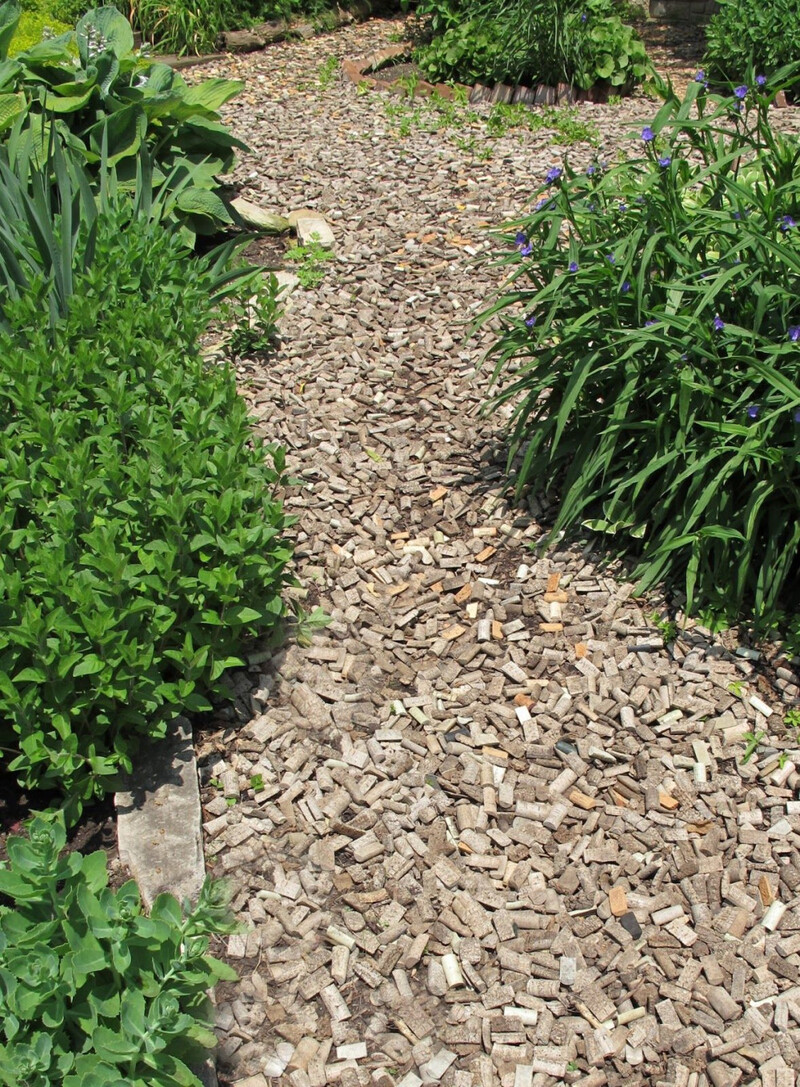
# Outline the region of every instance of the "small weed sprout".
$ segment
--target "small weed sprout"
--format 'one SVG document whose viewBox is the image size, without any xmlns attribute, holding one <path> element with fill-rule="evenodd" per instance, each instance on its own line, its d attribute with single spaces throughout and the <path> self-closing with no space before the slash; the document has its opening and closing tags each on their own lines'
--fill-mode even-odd
<svg viewBox="0 0 800 1087">
<path fill-rule="evenodd" d="M 301 286 L 305 289 L 310 289 L 318 285 L 324 277 L 325 273 L 324 264 L 334 259 L 333 251 L 320 243 L 319 236 L 314 233 L 309 244 L 292 246 L 286 253 L 286 259 L 297 266 L 296 273 Z"/>
</svg>

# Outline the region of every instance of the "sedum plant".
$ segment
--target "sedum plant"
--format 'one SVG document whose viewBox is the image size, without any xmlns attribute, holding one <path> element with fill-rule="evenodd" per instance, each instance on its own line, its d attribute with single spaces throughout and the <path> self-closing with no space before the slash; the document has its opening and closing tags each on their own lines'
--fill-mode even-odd
<svg viewBox="0 0 800 1087">
<path fill-rule="evenodd" d="M 133 34 L 127 19 L 113 6 L 92 9 L 78 21 L 76 30 L 42 42 L 8 60 L 7 54 L 20 14 L 16 5 L 8 0 L 0 5 L 0 138 L 20 125 L 33 134 L 44 156 L 53 134 L 83 157 L 92 169 L 99 170 L 101 161 L 116 167 L 118 183 L 134 188 L 139 150 L 146 147 L 153 159 L 154 187 L 179 183 L 184 186 L 170 213 L 181 228 L 184 240 L 191 243 L 197 233 L 212 233 L 233 221 L 229 210 L 220 197 L 218 177 L 232 168 L 236 148 L 246 148 L 219 120 L 219 108 L 242 89 L 242 82 L 217 78 L 190 86 L 168 64 L 148 59 L 133 50 Z"/>
<path fill-rule="evenodd" d="M 161 894 L 146 915 L 133 880 L 116 890 L 109 889 L 105 852 L 62 854 L 66 839 L 63 814 L 36 815 L 27 825 L 28 836 L 7 839 L 8 862 L 0 865 L 0 1065 L 0 1083 L 6 1087 L 124 1087 L 200 1087 L 201 1082 L 191 1068 L 216 1042 L 208 990 L 220 980 L 236 980 L 235 972 L 208 954 L 210 935 L 232 932 L 224 887 L 207 882 L 194 909 L 183 911 L 174 896 Z"/>
<path fill-rule="evenodd" d="M 769 108 L 776 92 L 762 76 L 741 83 L 730 98 L 709 94 L 701 71 L 681 102 L 669 88 L 656 118 L 632 138 L 630 157 L 576 171 L 567 163 L 550 169 L 529 213 L 515 225 L 503 294 L 480 316 L 479 324 L 499 315 L 502 330 L 490 350 L 497 389 L 491 404 L 510 419 L 510 467 L 518 496 L 536 487 L 558 498 L 553 533 L 601 532 L 615 551 L 632 557 L 642 590 L 664 579 L 685 591 L 689 610 L 705 604 L 729 616 L 751 611 L 763 628 L 797 599 L 800 580 L 800 141 L 772 130 Z"/>
</svg>

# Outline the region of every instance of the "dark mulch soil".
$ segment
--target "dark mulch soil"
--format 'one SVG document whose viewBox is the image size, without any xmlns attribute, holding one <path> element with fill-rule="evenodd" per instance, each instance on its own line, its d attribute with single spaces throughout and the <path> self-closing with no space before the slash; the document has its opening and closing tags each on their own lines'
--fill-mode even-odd
<svg viewBox="0 0 800 1087">
<path fill-rule="evenodd" d="M 131 877 L 119 858 L 113 798 L 110 794 L 86 810 L 77 824 L 68 830 L 66 851 L 86 854 L 102 849 L 108 855 L 109 885 L 116 888 Z M 0 773 L 0 863 L 7 860 L 7 838 L 24 834 L 23 823 L 35 812 L 59 805 L 60 797 L 55 793 L 28 793 L 18 785 L 13 775 L 6 771 Z"/>
<path fill-rule="evenodd" d="M 286 239 L 282 236 L 274 236 L 266 235 L 255 239 L 241 251 L 242 258 L 252 264 L 270 270 L 282 269 L 285 265 L 285 257 L 287 245 Z"/>
</svg>

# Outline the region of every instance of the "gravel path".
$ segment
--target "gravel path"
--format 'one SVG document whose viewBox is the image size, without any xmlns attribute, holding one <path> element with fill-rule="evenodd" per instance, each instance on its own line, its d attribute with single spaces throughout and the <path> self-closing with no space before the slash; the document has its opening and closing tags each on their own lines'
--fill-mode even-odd
<svg viewBox="0 0 800 1087">
<path fill-rule="evenodd" d="M 800 1064 L 800 812 L 793 761 L 778 760 L 785 706 L 799 695 L 795 671 L 779 659 L 768 683 L 755 656 L 694 626 L 666 647 L 652 616 L 659 602 L 638 600 L 578 548 L 540 559 L 528 546 L 540 536 L 539 509 L 510 510 L 502 499 L 499 421 L 479 417 L 488 375 L 477 369 L 484 343 L 464 340 L 465 323 L 497 283 L 476 261 L 488 251 L 487 229 L 520 212 L 536 181 L 564 152 L 549 133 L 513 133 L 494 141 L 487 161 L 481 130 L 400 134 L 382 99 L 336 79 L 322 88 L 315 73 L 328 57 L 359 57 L 389 43 L 399 24 L 376 22 L 195 71 L 247 77 L 247 89 L 228 112 L 231 124 L 255 149 L 239 169 L 245 195 L 275 211 L 317 208 L 334 226 L 337 256 L 318 288 L 295 292 L 276 358 L 241 365 L 241 384 L 265 435 L 286 444 L 290 470 L 304 481 L 286 497 L 297 518 L 298 571 L 308 607 L 318 600 L 334 619 L 306 648 L 294 644 L 240 676 L 238 719 L 203 742 L 207 857 L 213 873 L 230 877 L 246 931 L 229 939 L 225 952 L 244 980 L 218 992 L 221 1076 L 248 1087 L 274 1082 L 305 1087 L 442 1083 L 450 1087 L 647 1084 L 791 1087 Z M 643 98 L 583 109 L 601 128 L 607 152 L 653 115 L 653 104 Z M 774 746 L 744 762 L 745 734 L 760 729 Z M 590 159 L 592 147 L 570 148 L 576 163 Z"/>
</svg>

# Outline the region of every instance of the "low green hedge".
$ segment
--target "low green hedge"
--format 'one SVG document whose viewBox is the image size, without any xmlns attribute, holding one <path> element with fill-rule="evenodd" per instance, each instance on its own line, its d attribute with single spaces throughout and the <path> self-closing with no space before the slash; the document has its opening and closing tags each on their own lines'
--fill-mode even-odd
<svg viewBox="0 0 800 1087">
<path fill-rule="evenodd" d="M 713 15 L 706 29 L 707 48 L 704 60 L 704 68 L 708 77 L 715 81 L 737 85 L 747 82 L 748 74 L 760 74 L 770 77 L 782 66 L 800 62 L 800 0 L 720 0 L 719 11 Z"/>
<path fill-rule="evenodd" d="M 255 440 L 231 370 L 205 365 L 197 341 L 211 314 L 211 276 L 198 261 L 190 262 L 175 235 L 127 213 L 97 219 L 92 262 L 76 274 L 68 315 L 52 328 L 43 281 L 11 300 L 0 294 L 0 349 L 4 362 L 0 383 L 0 744 L 23 785 L 64 791 L 72 812 L 127 767 L 138 740 L 163 734 L 166 720 L 183 710 L 206 710 L 226 668 L 238 663 L 243 639 L 270 631 L 282 615 L 281 592 L 292 550 L 282 534 L 287 524 L 276 491 L 281 482 L 283 451 Z"/>
</svg>

